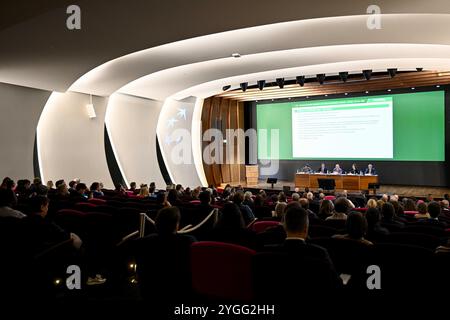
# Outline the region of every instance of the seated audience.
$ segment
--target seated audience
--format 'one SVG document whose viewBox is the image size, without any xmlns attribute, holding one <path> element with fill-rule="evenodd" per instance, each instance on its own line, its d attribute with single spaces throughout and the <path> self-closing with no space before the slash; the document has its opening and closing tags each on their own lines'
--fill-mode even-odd
<svg viewBox="0 0 450 320">
<path fill-rule="evenodd" d="M 252 211 L 254 211 L 254 201 L 252 197 L 252 193 L 250 191 L 246 191 L 244 194 L 244 199 L 243 204 L 249 206 Z"/>
<path fill-rule="evenodd" d="M 315 219 L 317 219 L 317 217 L 316 213 L 311 210 L 310 209 L 310 201 L 309 203 L 308 199 L 302 198 L 299 201 L 299 202 L 302 208 L 306 210 L 308 214 L 310 220 Z"/>
<path fill-rule="evenodd" d="M 214 227 L 210 237 L 211 240 L 215 241 L 231 243 L 244 246 L 251 248 L 256 248 L 256 235 L 252 230 L 247 229 L 241 212 L 236 204 L 228 201 L 223 207 L 221 211 L 217 222 Z"/>
<path fill-rule="evenodd" d="M 428 225 L 445 228 L 448 225 L 444 222 L 440 222 L 439 218 L 441 214 L 441 207 L 439 203 L 435 201 L 432 201 L 428 203 L 427 209 L 428 215 L 431 217 L 427 219 L 421 219 L 420 222 Z"/>
<path fill-rule="evenodd" d="M 368 226 L 366 238 L 371 241 L 375 241 L 375 242 L 381 239 L 386 235 L 389 234 L 389 230 L 381 225 L 381 215 L 379 211 L 376 207 L 369 207 L 365 214 L 367 221 Z"/>
<path fill-rule="evenodd" d="M 323 199 L 321 202 L 318 216 L 319 218 L 324 220 L 333 214 L 334 209 L 334 205 L 332 201 Z"/>
<path fill-rule="evenodd" d="M 75 180 L 73 180 L 69 182 L 69 190 L 68 188 L 70 195 L 75 194 L 77 193 L 76 189 L 77 181 Z"/>
<path fill-rule="evenodd" d="M 174 189 L 170 189 L 167 194 L 167 200 L 170 204 L 172 206 L 178 206 L 182 205 L 182 202 L 180 198 L 179 197 L 179 193 Z"/>
<path fill-rule="evenodd" d="M 262 194 L 257 194 L 254 200 L 254 212 L 255 216 L 259 219 L 264 218 L 268 218 L 272 217 L 272 211 L 268 205 L 267 207 L 264 203 L 264 198 L 260 195 Z"/>
<path fill-rule="evenodd" d="M 381 220 L 381 225 L 386 228 L 390 231 L 395 231 L 400 228 L 403 228 L 405 225 L 405 223 L 396 220 L 395 217 L 395 209 L 391 202 L 387 202 L 382 205 L 381 210 L 382 219 Z"/>
<path fill-rule="evenodd" d="M 367 225 L 367 221 L 363 214 L 359 212 L 351 212 L 348 216 L 346 223 L 346 234 L 340 235 L 342 234 L 337 234 L 333 236 L 333 238 L 340 239 L 349 239 L 354 240 L 367 245 L 372 245 L 374 244 L 370 241 L 364 238 L 366 235 L 368 226 Z"/>
<path fill-rule="evenodd" d="M 47 195 L 48 191 L 48 188 L 42 184 L 41 178 L 37 177 L 33 180 L 33 183 L 30 188 L 30 192 L 35 195 Z"/>
<path fill-rule="evenodd" d="M 177 302 L 185 301 L 190 294 L 191 283 L 190 260 L 190 248 L 192 243 L 196 241 L 194 237 L 177 233 L 180 222 L 180 212 L 178 208 L 174 207 L 168 207 L 159 210 L 155 220 L 156 233 L 145 237 L 137 241 L 136 260 L 138 266 L 137 270 L 139 278 L 139 285 L 142 297 L 151 301 L 164 301 Z"/>
<path fill-rule="evenodd" d="M 332 279 L 334 287 L 339 287 L 342 283 L 328 254 L 327 250 L 319 246 L 307 243 L 306 241 L 308 234 L 309 223 L 308 214 L 304 209 L 296 206 L 292 206 L 286 211 L 283 226 L 287 236 L 283 244 L 267 246 L 264 248 L 269 251 L 282 252 L 306 259 L 312 259 L 319 261 L 328 266 L 329 273 Z"/>
<path fill-rule="evenodd" d="M 343 197 L 338 197 L 340 198 L 337 198 L 334 204 L 334 211 L 332 215 L 326 218 L 326 220 L 347 220 L 347 213 L 350 207 L 347 199 Z"/>
<path fill-rule="evenodd" d="M 444 199 L 439 203 L 441 204 L 442 212 L 445 216 L 446 215 L 450 213 L 449 202 L 449 201 Z"/>
<path fill-rule="evenodd" d="M 368 200 L 366 207 L 369 208 L 377 208 L 378 206 L 377 201 L 374 199 L 372 198 Z"/>
<path fill-rule="evenodd" d="M 419 204 L 418 202 L 417 209 L 418 213 L 413 216 L 417 219 L 429 219 L 431 218 L 427 210 L 427 204 L 424 202 L 420 202 Z"/>
<path fill-rule="evenodd" d="M 44 196 L 35 196 L 30 201 L 30 208 L 31 214 L 28 218 L 28 222 L 30 223 L 30 228 L 29 230 L 32 234 L 33 244 L 36 249 L 43 249 L 72 238 L 72 244 L 76 249 L 80 249 L 82 242 L 80 238 L 76 234 L 67 232 L 59 226 L 47 218 L 47 216 L 49 205 L 49 199 Z"/>
<path fill-rule="evenodd" d="M 95 182 L 91 184 L 90 191 L 92 194 L 93 198 L 97 198 L 105 196 L 104 195 L 104 194 L 101 190 L 100 183 L 96 182 Z"/>
<path fill-rule="evenodd" d="M 69 199 L 70 195 L 69 191 L 66 184 L 64 183 L 62 183 L 58 185 L 56 191 L 55 199 L 62 200 L 64 200 Z"/>
<path fill-rule="evenodd" d="M 17 181 L 17 185 L 15 191 L 16 195 L 18 200 L 24 200 L 28 199 L 31 195 L 30 189 L 31 185 L 31 181 L 27 179 L 22 179 Z"/>
<path fill-rule="evenodd" d="M 19 211 L 13 209 L 17 202 L 16 196 L 12 190 L 7 188 L 0 188 L 0 218 L 10 217 L 17 218 L 22 219 L 20 218 L 24 218 L 27 216 L 25 214 Z"/>
<path fill-rule="evenodd" d="M 214 209 L 214 208 L 211 204 L 212 199 L 211 194 L 209 191 L 202 191 L 199 196 L 200 205 L 196 206 L 195 215 L 191 220 L 194 224 L 198 224 L 204 220 Z"/>
<path fill-rule="evenodd" d="M 412 199 L 408 198 L 404 198 L 403 201 L 404 207 L 404 211 L 417 211 L 417 208 L 415 203 Z"/>
<path fill-rule="evenodd" d="M 139 195 L 138 193 L 137 197 L 145 199 L 149 197 L 150 195 L 149 189 L 147 185 L 146 184 L 142 184 L 140 187 L 139 191 Z"/>
<path fill-rule="evenodd" d="M 87 184 L 81 183 L 77 183 L 75 188 L 76 190 L 76 192 L 75 193 L 71 193 L 71 200 L 75 202 L 82 202 L 87 201 L 88 197 L 89 190 L 86 185 Z"/>
<path fill-rule="evenodd" d="M 134 194 L 136 194 L 138 192 L 137 187 L 137 186 L 136 182 L 131 182 L 130 184 L 130 188 L 127 190 L 133 193 Z"/>
<path fill-rule="evenodd" d="M 244 204 L 243 205 L 244 195 L 242 191 L 239 191 L 234 194 L 233 198 L 233 202 L 238 206 L 242 214 L 244 221 L 245 225 L 247 225 L 255 219 L 255 217 L 252 211 L 249 206 L 248 206 Z"/>
<path fill-rule="evenodd" d="M 276 204 L 275 209 L 273 212 L 273 219 L 277 221 L 281 221 L 284 215 L 286 208 L 288 204 L 285 202 L 280 202 Z"/>
<path fill-rule="evenodd" d="M 300 194 L 296 192 L 295 192 L 291 195 L 292 201 L 294 201 L 298 202 L 300 198 Z"/>
</svg>

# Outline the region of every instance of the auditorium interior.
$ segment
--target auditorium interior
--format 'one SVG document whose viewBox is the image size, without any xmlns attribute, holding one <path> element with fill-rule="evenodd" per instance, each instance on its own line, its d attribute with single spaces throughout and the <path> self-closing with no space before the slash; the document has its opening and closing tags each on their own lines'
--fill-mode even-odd
<svg viewBox="0 0 450 320">
<path fill-rule="evenodd" d="M 0 2 L 0 300 L 42 302 L 49 306 L 105 307 L 109 310 L 145 310 L 153 319 L 214 319 L 252 316 L 259 319 L 293 319 L 306 312 L 335 314 L 336 308 L 322 308 L 326 305 L 342 306 L 358 300 L 381 311 L 390 304 L 411 311 L 415 301 L 430 301 L 429 310 L 448 294 L 450 281 L 450 2 L 446 0 L 413 1 L 409 0 L 316 0 L 249 0 L 245 1 L 155 0 L 20 0 Z"/>
</svg>

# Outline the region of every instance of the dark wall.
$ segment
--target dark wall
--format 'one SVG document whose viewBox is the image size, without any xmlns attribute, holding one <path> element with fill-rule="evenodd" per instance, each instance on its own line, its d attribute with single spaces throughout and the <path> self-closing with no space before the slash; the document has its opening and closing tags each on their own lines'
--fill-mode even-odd
<svg viewBox="0 0 450 320">
<path fill-rule="evenodd" d="M 378 172 L 380 184 L 428 186 L 450 187 L 450 166 L 447 161 L 442 162 L 418 161 L 371 161 Z M 350 168 L 352 163 L 356 163 L 359 169 L 366 168 L 369 161 L 360 161 L 328 160 L 324 161 L 318 159 L 316 160 L 280 160 L 278 174 L 271 176 L 283 180 L 293 181 L 295 172 L 306 164 L 309 164 L 315 171 L 319 168 L 321 162 L 325 162 L 328 169 L 332 169 L 337 162 L 346 170 Z M 445 90 L 445 132 L 446 136 L 445 141 L 445 156 L 446 160 L 450 159 L 450 88 L 447 86 L 442 86 L 438 89 L 434 87 L 415 88 L 417 92 L 424 91 L 441 90 Z M 248 128 L 257 128 L 256 119 L 256 102 L 248 102 L 246 110 L 250 110 L 246 115 L 249 122 Z M 288 102 L 306 100 L 303 98 L 292 98 L 291 100 L 285 99 L 276 100 L 276 102 Z M 391 94 L 402 93 L 411 93 L 410 89 L 401 89 L 397 90 L 392 90 Z M 322 96 L 312 97 L 308 100 L 321 100 L 328 99 Z M 346 96 L 342 95 L 333 95 L 330 99 Z M 370 95 L 381 95 L 387 93 L 384 91 Z M 352 97 L 367 95 L 363 94 L 352 94 Z M 257 103 L 271 103 L 274 101 L 260 101 Z M 260 176 L 261 180 L 267 178 L 267 176 Z"/>
</svg>

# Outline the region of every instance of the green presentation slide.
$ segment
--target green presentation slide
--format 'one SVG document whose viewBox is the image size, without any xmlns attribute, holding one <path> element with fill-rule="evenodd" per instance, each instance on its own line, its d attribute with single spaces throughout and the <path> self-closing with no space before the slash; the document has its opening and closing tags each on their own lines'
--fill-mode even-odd
<svg viewBox="0 0 450 320">
<path fill-rule="evenodd" d="M 303 160 L 355 160 L 420 161 L 445 161 L 445 91 L 440 91 L 423 92 L 334 99 L 257 104 L 258 159 Z M 271 130 L 278 130 L 279 138 L 278 155 L 273 153 L 277 148 L 272 149 Z"/>
</svg>

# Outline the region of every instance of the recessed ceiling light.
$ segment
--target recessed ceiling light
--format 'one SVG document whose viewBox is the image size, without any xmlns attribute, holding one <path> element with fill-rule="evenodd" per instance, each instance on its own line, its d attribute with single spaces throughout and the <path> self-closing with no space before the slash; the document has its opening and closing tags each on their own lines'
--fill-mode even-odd
<svg viewBox="0 0 450 320">
<path fill-rule="evenodd" d="M 291 100 L 291 97 L 289 97 L 288 100 Z"/>
<path fill-rule="evenodd" d="M 440 85 L 436 85 L 436 88 L 440 88 Z"/>
<path fill-rule="evenodd" d="M 411 90 L 415 90 L 415 87 L 412 87 Z"/>
<path fill-rule="evenodd" d="M 232 55 L 231 56 L 235 58 L 239 58 L 242 56 L 238 53 L 232 53 Z"/>
<path fill-rule="evenodd" d="M 328 94 L 325 94 L 325 97 L 328 97 Z"/>
<path fill-rule="evenodd" d="M 370 93 L 368 92 L 370 91 L 365 91 L 366 94 Z"/>
<path fill-rule="evenodd" d="M 386 90 L 389 92 L 391 92 L 391 89 Z"/>
<path fill-rule="evenodd" d="M 348 94 L 346 91 L 345 95 L 347 96 Z"/>
</svg>

